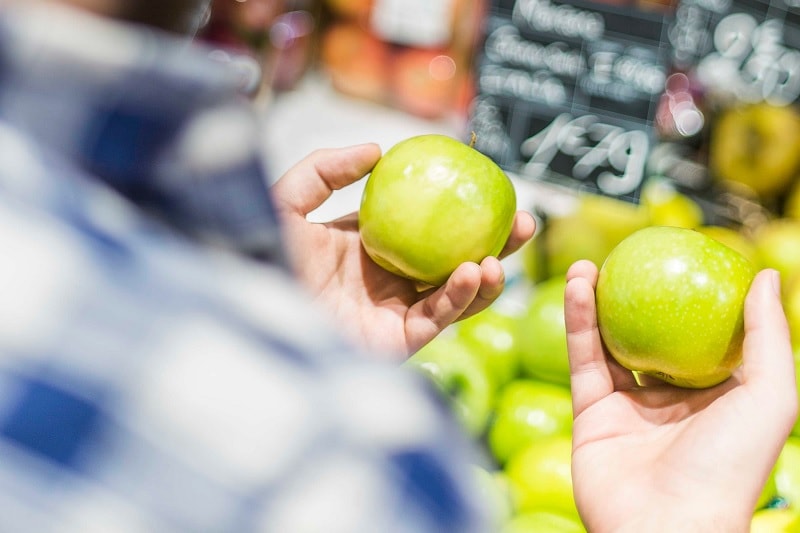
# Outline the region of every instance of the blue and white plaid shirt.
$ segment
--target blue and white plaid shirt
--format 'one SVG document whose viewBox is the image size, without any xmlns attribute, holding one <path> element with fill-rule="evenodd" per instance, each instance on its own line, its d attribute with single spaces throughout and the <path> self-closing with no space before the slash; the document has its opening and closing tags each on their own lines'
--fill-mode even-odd
<svg viewBox="0 0 800 533">
<path fill-rule="evenodd" d="M 201 531 L 205 532 L 348 533 L 479 531 L 485 515 L 476 499 L 467 462 L 477 459 L 439 401 L 417 379 L 383 363 L 371 362 L 344 342 L 280 265 L 280 241 L 258 150 L 258 123 L 247 102 L 237 97 L 234 77 L 200 48 L 153 31 L 142 31 L 68 10 L 27 6 L 0 10 L 0 468 L 0 533 Z M 223 249 L 230 247 L 268 259 L 257 262 Z"/>
</svg>

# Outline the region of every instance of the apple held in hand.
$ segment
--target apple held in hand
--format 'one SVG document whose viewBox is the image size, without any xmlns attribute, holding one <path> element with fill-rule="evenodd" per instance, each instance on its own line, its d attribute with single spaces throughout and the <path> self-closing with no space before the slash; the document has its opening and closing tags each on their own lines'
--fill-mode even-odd
<svg viewBox="0 0 800 533">
<path fill-rule="evenodd" d="M 706 388 L 724 381 L 741 362 L 743 334 L 743 304 L 755 272 L 753 264 L 737 252 L 712 238 L 690 229 L 654 226 L 639 230 L 621 242 L 611 253 L 600 270 L 596 288 L 597 319 L 602 338 L 611 355 L 624 367 L 643 374 L 655 376 L 674 385 L 690 388 Z"/>
<path fill-rule="evenodd" d="M 488 256 L 498 256 L 510 234 L 516 210 L 516 193 L 511 181 L 493 161 L 470 146 L 448 136 L 429 134 L 412 137 L 400 142 L 386 152 L 373 169 L 364 188 L 359 215 L 359 226 L 363 245 L 368 255 L 378 264 L 390 272 L 434 286 L 442 285 L 458 265 L 464 262 L 479 262 Z"/>
</svg>

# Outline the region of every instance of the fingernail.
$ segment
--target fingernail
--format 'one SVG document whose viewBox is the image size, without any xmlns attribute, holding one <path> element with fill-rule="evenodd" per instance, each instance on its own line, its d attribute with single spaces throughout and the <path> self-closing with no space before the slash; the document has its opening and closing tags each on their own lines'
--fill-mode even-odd
<svg viewBox="0 0 800 533">
<path fill-rule="evenodd" d="M 773 288 L 776 295 L 780 297 L 781 293 L 781 281 L 779 272 L 771 268 L 770 275 Z"/>
</svg>

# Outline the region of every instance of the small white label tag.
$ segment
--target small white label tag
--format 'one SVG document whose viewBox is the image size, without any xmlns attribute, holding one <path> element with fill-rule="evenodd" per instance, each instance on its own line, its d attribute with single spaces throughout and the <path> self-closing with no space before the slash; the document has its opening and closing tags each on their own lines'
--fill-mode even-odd
<svg viewBox="0 0 800 533">
<path fill-rule="evenodd" d="M 454 0 L 375 0 L 371 13 L 371 25 L 374 32 L 384 40 L 403 45 L 419 47 L 436 47 L 446 45 L 451 39 Z"/>
</svg>

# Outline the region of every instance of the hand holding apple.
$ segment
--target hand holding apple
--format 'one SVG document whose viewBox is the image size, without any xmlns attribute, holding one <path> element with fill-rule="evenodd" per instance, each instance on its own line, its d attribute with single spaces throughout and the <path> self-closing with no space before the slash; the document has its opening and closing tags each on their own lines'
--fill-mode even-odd
<svg viewBox="0 0 800 533">
<path fill-rule="evenodd" d="M 743 363 L 732 378 L 710 389 L 686 389 L 663 384 L 642 387 L 630 373 L 605 354 L 597 323 L 594 291 L 598 275 L 597 267 L 584 260 L 570 268 L 565 296 L 565 311 L 574 415 L 572 472 L 577 506 L 589 531 L 664 531 L 707 530 L 748 531 L 755 508 L 798 413 L 793 361 L 786 322 L 780 303 L 777 272 L 764 270 L 755 277 L 745 301 L 745 333 Z"/>
<path fill-rule="evenodd" d="M 487 257 L 478 264 L 468 263 L 460 265 L 440 288 L 423 291 L 411 280 L 391 273 L 370 260 L 363 249 L 358 228 L 358 214 L 354 213 L 326 223 L 311 223 L 306 216 L 326 201 L 334 191 L 357 181 L 369 173 L 381 157 L 381 149 L 373 143 L 339 149 L 317 150 L 289 170 L 272 188 L 273 197 L 283 230 L 289 261 L 297 276 L 320 303 L 331 311 L 345 333 L 367 348 L 402 360 L 428 342 L 452 322 L 474 314 L 490 305 L 501 294 L 504 284 L 503 268 L 497 257 Z M 535 232 L 532 215 L 520 211 L 515 215 L 510 235 L 500 256 L 515 252 Z"/>
<path fill-rule="evenodd" d="M 738 252 L 699 232 L 684 228 L 651 226 L 638 231 L 625 239 L 612 251 L 600 269 L 596 290 L 597 318 L 600 334 L 610 354 L 623 366 L 633 371 L 653 376 L 678 386 L 697 388 L 713 386 L 728 378 L 741 361 L 743 331 L 743 310 L 744 300 L 755 272 L 754 266 Z"/>
<path fill-rule="evenodd" d="M 397 143 L 377 162 L 368 179 L 363 193 L 359 217 L 359 227 L 364 248 L 374 261 L 392 273 L 433 286 L 442 285 L 459 265 L 466 262 L 480 263 L 486 257 L 500 255 L 511 233 L 516 213 L 516 192 L 511 181 L 496 163 L 470 146 L 448 136 L 431 134 L 415 136 Z"/>
</svg>

